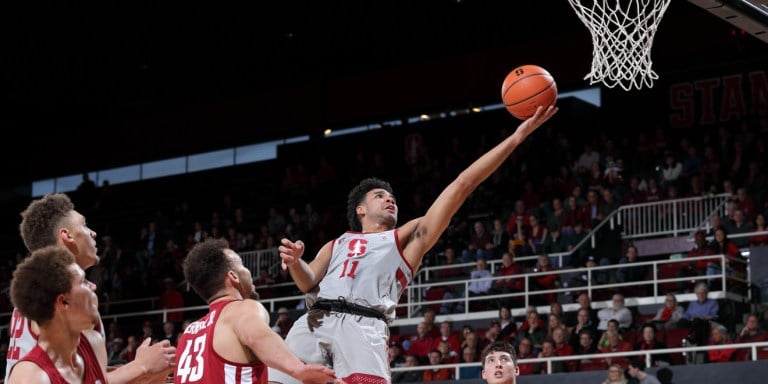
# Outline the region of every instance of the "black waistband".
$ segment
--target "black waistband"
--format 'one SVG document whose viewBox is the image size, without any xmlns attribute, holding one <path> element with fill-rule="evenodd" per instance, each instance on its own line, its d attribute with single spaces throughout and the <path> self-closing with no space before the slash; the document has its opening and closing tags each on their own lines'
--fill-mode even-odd
<svg viewBox="0 0 768 384">
<path fill-rule="evenodd" d="M 370 308 L 341 300 L 317 300 L 312 307 L 312 309 L 316 309 L 347 313 L 379 319 L 386 322 L 386 316 L 380 312 Z"/>
</svg>

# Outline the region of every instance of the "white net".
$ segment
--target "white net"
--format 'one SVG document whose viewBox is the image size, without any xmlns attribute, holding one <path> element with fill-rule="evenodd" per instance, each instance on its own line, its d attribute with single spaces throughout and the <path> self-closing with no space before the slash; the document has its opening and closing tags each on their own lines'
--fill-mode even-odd
<svg viewBox="0 0 768 384">
<path fill-rule="evenodd" d="M 625 90 L 651 88 L 658 75 L 652 70 L 651 49 L 657 28 L 671 0 L 568 0 L 578 16 L 591 32 L 593 43 L 593 58 L 591 72 L 583 78 L 593 84 L 601 82 L 611 89 L 618 85 Z"/>
</svg>

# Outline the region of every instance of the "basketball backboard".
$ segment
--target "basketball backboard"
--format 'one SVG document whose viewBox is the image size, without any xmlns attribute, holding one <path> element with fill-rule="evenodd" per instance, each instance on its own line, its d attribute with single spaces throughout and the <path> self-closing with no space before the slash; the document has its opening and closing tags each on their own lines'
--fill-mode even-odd
<svg viewBox="0 0 768 384">
<path fill-rule="evenodd" d="M 768 0 L 690 0 L 688 1 L 700 7 L 765 42 L 768 43 Z"/>
</svg>

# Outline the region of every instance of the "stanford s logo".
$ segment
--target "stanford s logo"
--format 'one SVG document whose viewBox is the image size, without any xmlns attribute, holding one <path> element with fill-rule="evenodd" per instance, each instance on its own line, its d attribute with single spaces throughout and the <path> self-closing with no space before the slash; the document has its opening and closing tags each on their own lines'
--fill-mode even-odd
<svg viewBox="0 0 768 384">
<path fill-rule="evenodd" d="M 350 252 L 348 252 L 347 257 L 353 257 L 362 256 L 367 250 L 367 240 L 363 238 L 357 238 L 350 240 L 348 244 L 348 248 Z"/>
</svg>

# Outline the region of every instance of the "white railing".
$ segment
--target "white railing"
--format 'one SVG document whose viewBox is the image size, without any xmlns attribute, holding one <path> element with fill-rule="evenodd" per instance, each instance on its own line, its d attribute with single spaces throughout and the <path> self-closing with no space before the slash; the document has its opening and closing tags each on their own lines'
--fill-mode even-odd
<svg viewBox="0 0 768 384">
<path fill-rule="evenodd" d="M 723 214 L 728 200 L 733 195 L 727 194 L 714 195 L 621 206 L 591 230 L 571 251 L 548 254 L 556 267 L 564 267 L 563 258 L 568 257 L 577 252 L 588 242 L 593 249 L 597 244 L 597 235 L 604 226 L 613 230 L 622 225 L 622 239 L 635 239 L 664 236 L 664 235 L 675 236 L 690 234 L 701 228 L 709 228 L 709 220 L 713 214 Z M 429 272 L 451 268 L 455 266 L 431 266 L 420 270 L 414 280 L 420 282 L 429 280 Z M 539 255 L 519 256 L 514 259 L 518 262 L 530 261 L 537 259 Z M 472 268 L 474 263 L 459 265 L 464 268 Z M 490 264 L 492 272 L 495 266 Z"/>
<path fill-rule="evenodd" d="M 562 275 L 577 273 L 584 273 L 589 277 L 596 273 L 607 272 L 628 266 L 624 264 L 599 267 L 531 273 L 521 275 L 494 277 L 486 279 L 494 281 L 511 277 L 524 279 L 526 291 L 522 292 L 468 297 L 464 297 L 448 300 L 424 300 L 422 294 L 425 289 L 448 286 L 461 286 L 464 292 L 468 292 L 469 279 L 425 284 L 414 284 L 408 287 L 407 302 L 398 305 L 398 308 L 405 308 L 406 316 L 398 317 L 391 326 L 408 326 L 415 325 L 422 320 L 421 310 L 433 304 L 464 303 L 464 311 L 459 313 L 450 313 L 450 317 L 455 320 L 493 319 L 498 316 L 497 310 L 469 311 L 470 303 L 485 302 L 492 300 L 507 300 L 518 296 L 526 305 L 510 309 L 514 317 L 524 315 L 527 307 L 530 303 L 530 296 L 573 291 L 588 291 L 590 295 L 599 290 L 611 290 L 624 287 L 646 287 L 647 296 L 635 297 L 626 297 L 626 305 L 630 307 L 642 305 L 663 304 L 666 292 L 658 286 L 667 283 L 689 283 L 711 279 L 721 280 L 721 289 L 712 290 L 709 297 L 715 299 L 727 298 L 741 302 L 745 297 L 728 291 L 728 284 L 746 281 L 733 277 L 729 277 L 722 273 L 718 275 L 671 278 L 658 278 L 658 268 L 664 264 L 694 262 L 699 259 L 716 261 L 723 266 L 726 262 L 726 258 L 720 255 L 689 258 L 678 260 L 668 260 L 633 263 L 629 266 L 645 266 L 652 269 L 652 279 L 645 281 L 606 284 L 598 285 L 590 284 L 580 287 L 566 287 L 549 290 L 530 291 L 528 287 L 532 286 L 531 279 L 551 273 Z M 162 309 L 127 313 L 102 315 L 103 320 L 143 317 L 158 315 L 164 321 L 169 313 L 178 312 L 185 312 L 185 318 L 195 318 L 200 316 L 207 310 L 207 306 L 196 306 L 176 309 Z M 274 312 L 280 307 L 296 308 L 290 304 L 304 301 L 305 295 L 294 296 L 259 300 L 270 312 Z M 681 293 L 676 295 L 680 303 L 697 300 L 694 293 Z M 600 309 L 611 305 L 611 300 L 593 301 L 593 308 Z M 578 303 L 563 304 L 565 311 L 577 310 Z M 538 308 L 541 313 L 548 313 L 549 305 Z"/>
<path fill-rule="evenodd" d="M 724 255 L 714 255 L 688 258 L 638 262 L 627 264 L 616 264 L 586 268 L 562 269 L 545 272 L 536 272 L 507 276 L 495 276 L 481 280 L 492 281 L 511 279 L 522 279 L 524 283 L 524 291 L 519 292 L 491 294 L 469 297 L 467 293 L 472 280 L 468 279 L 433 282 L 421 284 L 415 283 L 408 286 L 408 302 L 398 305 L 405 308 L 405 318 L 400 320 L 400 325 L 412 325 L 421 320 L 419 316 L 423 309 L 432 305 L 461 304 L 463 311 L 458 313 L 468 319 L 477 319 L 492 318 L 496 316 L 496 311 L 472 312 L 469 305 L 494 300 L 508 300 L 515 297 L 522 301 L 521 307 L 511 309 L 514 316 L 524 315 L 526 309 L 531 303 L 531 296 L 586 291 L 592 298 L 597 290 L 611 291 L 619 288 L 640 287 L 645 289 L 647 299 L 638 300 L 635 304 L 661 304 L 666 291 L 660 287 L 670 283 L 681 283 L 692 284 L 698 281 L 720 280 L 720 290 L 710 292 L 713 298 L 724 298 L 728 296 L 739 301 L 746 298 L 728 291 L 730 285 L 737 282 L 747 285 L 747 280 L 733 276 L 728 276 L 722 272 L 718 274 L 668 278 L 659 278 L 659 271 L 664 264 L 690 263 L 700 260 L 708 260 L 720 264 L 721 272 L 729 260 Z M 626 267 L 644 267 L 650 270 L 649 280 L 624 282 L 615 283 L 616 272 Z M 547 290 L 531 290 L 534 285 L 533 280 L 539 277 L 556 274 L 561 282 L 561 287 Z M 426 290 L 441 287 L 460 293 L 452 299 L 424 300 Z M 586 277 L 585 286 L 563 286 L 562 283 L 582 274 Z M 605 284 L 592 284 L 600 274 L 606 274 L 612 282 Z M 678 294 L 678 301 L 682 302 L 695 300 L 695 294 Z M 596 308 L 610 304 L 610 300 L 603 303 L 595 302 Z M 627 297 L 628 305 L 638 298 Z M 746 261 L 736 260 L 731 262 L 742 263 L 746 269 Z M 577 304 L 565 304 L 564 308 L 570 305 L 575 310 Z M 548 312 L 548 307 L 541 309 Z"/>
<path fill-rule="evenodd" d="M 249 269 L 254 276 L 258 276 L 261 269 L 267 269 L 272 276 L 275 276 L 280 265 L 280 259 L 278 249 L 278 247 L 254 251 L 242 252 L 238 252 L 242 259 L 244 266 Z"/>
<path fill-rule="evenodd" d="M 617 352 L 563 356 L 557 356 L 541 358 L 535 358 L 519 359 L 517 364 L 540 363 L 544 363 L 546 367 L 546 374 L 552 373 L 553 363 L 560 362 L 588 360 L 600 362 L 601 361 L 606 361 L 606 371 L 608 367 L 607 361 L 613 358 L 621 358 L 625 359 L 636 358 L 642 358 L 646 361 L 646 366 L 652 366 L 651 362 L 654 355 L 666 355 L 680 353 L 689 353 L 725 349 L 745 349 L 749 350 L 749 360 L 755 361 L 758 360 L 758 350 L 768 351 L 768 342 L 756 342 L 752 343 L 743 343 L 689 347 L 668 348 L 638 351 Z M 466 367 L 482 367 L 482 362 L 474 362 L 472 363 L 442 364 L 438 365 L 422 365 L 414 367 L 400 367 L 392 368 L 392 372 L 417 371 L 428 369 L 441 369 L 446 368 L 454 370 L 454 377 L 459 378 L 460 369 Z"/>
<path fill-rule="evenodd" d="M 722 215 L 725 211 L 726 204 L 733 195 L 725 193 L 716 195 L 696 197 L 622 206 L 607 218 L 612 228 L 616 225 L 622 226 L 623 239 L 634 239 L 647 237 L 668 236 L 678 236 L 690 233 L 708 224 L 710 217 L 714 214 Z"/>
</svg>

